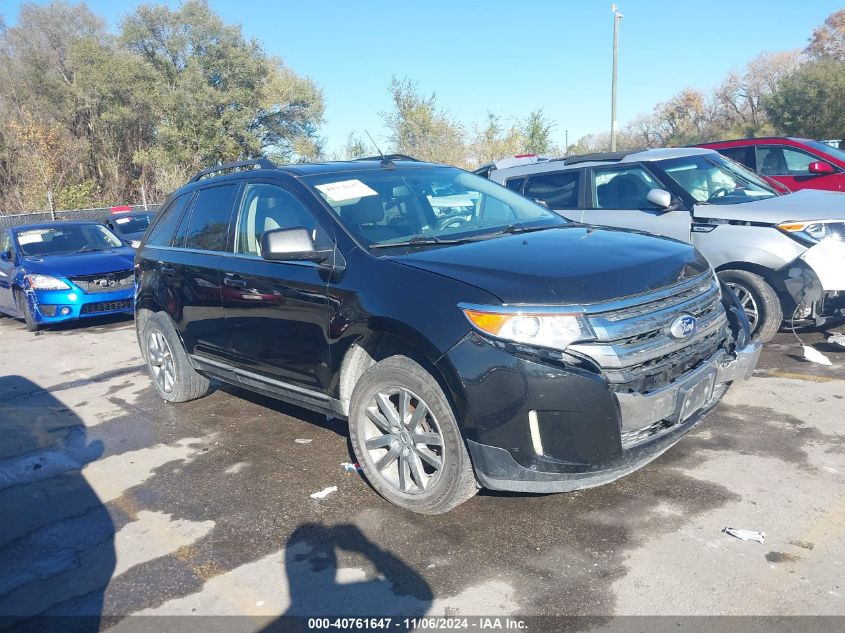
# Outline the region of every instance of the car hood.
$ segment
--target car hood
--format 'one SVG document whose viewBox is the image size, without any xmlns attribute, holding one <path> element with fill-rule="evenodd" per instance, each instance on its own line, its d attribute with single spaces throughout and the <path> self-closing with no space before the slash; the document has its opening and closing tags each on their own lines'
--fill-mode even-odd
<svg viewBox="0 0 845 633">
<path fill-rule="evenodd" d="M 601 302 L 651 291 L 670 285 L 708 270 L 708 263 L 693 247 L 677 241 L 649 236 L 638 232 L 600 228 L 582 225 L 571 225 L 537 232 L 512 235 L 464 244 L 429 248 L 389 258 L 399 263 L 445 276 L 473 285 L 494 295 L 504 303 L 557 305 Z"/>
<path fill-rule="evenodd" d="M 716 219 L 759 222 L 773 224 L 790 221 L 803 221 L 825 219 L 845 219 L 845 193 L 817 190 L 805 189 L 792 193 L 756 201 L 730 205 L 696 205 L 694 214 L 697 219 Z"/>
<path fill-rule="evenodd" d="M 93 252 L 56 255 L 23 257 L 23 263 L 28 272 L 63 277 L 107 273 L 132 269 L 135 252 L 132 248 L 126 247 Z"/>
</svg>

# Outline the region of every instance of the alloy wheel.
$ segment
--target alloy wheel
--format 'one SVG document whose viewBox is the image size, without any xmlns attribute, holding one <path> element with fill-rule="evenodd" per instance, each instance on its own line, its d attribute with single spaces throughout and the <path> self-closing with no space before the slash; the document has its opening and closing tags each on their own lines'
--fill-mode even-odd
<svg viewBox="0 0 845 633">
<path fill-rule="evenodd" d="M 759 310 L 758 305 L 753 295 L 747 287 L 740 285 L 735 282 L 727 282 L 727 286 L 735 293 L 748 319 L 751 332 L 755 332 L 759 319 Z"/>
<path fill-rule="evenodd" d="M 168 394 L 172 392 L 175 382 L 175 365 L 170 347 L 164 335 L 159 331 L 154 329 L 149 334 L 147 347 L 148 353 L 148 361 L 151 368 L 154 379 L 162 392 Z"/>
<path fill-rule="evenodd" d="M 441 474 L 445 453 L 443 436 L 437 420 L 431 410 L 421 398 L 405 388 L 394 387 L 378 391 L 367 405 L 364 433 L 365 446 L 377 474 L 392 487 L 402 493 L 413 495 L 423 493 L 434 485 Z"/>
</svg>

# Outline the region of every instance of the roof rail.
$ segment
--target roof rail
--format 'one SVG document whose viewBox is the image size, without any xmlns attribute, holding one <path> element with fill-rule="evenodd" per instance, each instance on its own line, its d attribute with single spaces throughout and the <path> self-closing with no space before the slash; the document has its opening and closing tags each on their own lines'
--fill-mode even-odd
<svg viewBox="0 0 845 633">
<path fill-rule="evenodd" d="M 193 176 L 188 182 L 191 183 L 198 181 L 208 175 L 216 172 L 244 167 L 252 167 L 257 166 L 264 169 L 276 169 L 277 167 L 274 163 L 265 157 L 259 157 L 259 158 L 233 162 L 222 164 L 204 169 Z"/>
<path fill-rule="evenodd" d="M 570 156 L 564 159 L 564 164 L 568 165 L 594 161 L 599 162 L 616 162 L 620 161 L 630 154 L 636 153 L 643 150 L 630 150 L 628 151 L 608 152 L 592 153 L 580 155 Z"/>
<path fill-rule="evenodd" d="M 401 154 L 387 154 L 384 155 L 365 157 L 354 159 L 356 161 L 383 161 L 381 160 L 389 161 L 398 160 L 418 162 L 423 162 L 418 159 L 407 155 Z"/>
</svg>

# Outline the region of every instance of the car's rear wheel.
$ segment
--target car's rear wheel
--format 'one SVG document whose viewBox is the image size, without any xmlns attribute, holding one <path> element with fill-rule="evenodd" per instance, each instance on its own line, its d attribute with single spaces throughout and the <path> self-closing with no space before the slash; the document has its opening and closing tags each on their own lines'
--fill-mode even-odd
<svg viewBox="0 0 845 633">
<path fill-rule="evenodd" d="M 405 509 L 424 514 L 441 514 L 472 497 L 478 488 L 468 453 L 451 407 L 438 382 L 418 363 L 406 356 L 392 356 L 374 365 L 361 376 L 352 395 L 349 416 L 350 439 L 357 459 L 370 484 L 387 500 Z"/>
<path fill-rule="evenodd" d="M 719 273 L 720 277 L 736 295 L 748 318 L 753 339 L 763 342 L 768 342 L 774 337 L 782 323 L 783 315 L 781 304 L 776 292 L 761 276 L 747 271 L 739 270 L 726 270 Z"/>
<path fill-rule="evenodd" d="M 154 313 L 144 318 L 141 337 L 141 346 L 153 384 L 161 398 L 169 402 L 187 402 L 207 395 L 210 389 L 210 381 L 193 369 L 175 329 L 165 313 Z"/>
<path fill-rule="evenodd" d="M 37 332 L 42 326 L 35 319 L 30 307 L 29 302 L 24 292 L 19 289 L 15 289 L 16 303 L 23 317 L 26 327 L 29 332 Z"/>
</svg>

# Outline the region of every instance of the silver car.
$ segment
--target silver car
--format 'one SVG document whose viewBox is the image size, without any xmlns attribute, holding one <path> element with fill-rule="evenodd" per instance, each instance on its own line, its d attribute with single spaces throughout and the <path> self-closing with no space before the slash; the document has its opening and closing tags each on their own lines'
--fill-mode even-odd
<svg viewBox="0 0 845 633">
<path fill-rule="evenodd" d="M 821 323 L 845 309 L 845 193 L 806 190 L 781 195 L 757 174 L 709 149 L 679 148 L 596 154 L 557 159 L 529 156 L 506 159 L 475 171 L 511 189 L 540 202 L 569 219 L 583 223 L 633 229 L 685 241 L 697 247 L 742 301 L 757 340 L 768 341 L 777 331 L 784 319 L 794 324 Z"/>
</svg>

